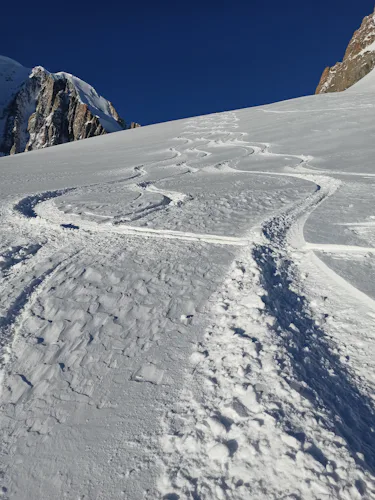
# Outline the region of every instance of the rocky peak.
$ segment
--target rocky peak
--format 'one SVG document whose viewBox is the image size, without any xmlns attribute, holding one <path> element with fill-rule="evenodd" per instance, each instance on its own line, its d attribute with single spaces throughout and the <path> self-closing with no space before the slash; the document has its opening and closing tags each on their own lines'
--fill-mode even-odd
<svg viewBox="0 0 375 500">
<path fill-rule="evenodd" d="M 338 62 L 332 67 L 327 67 L 324 71 L 316 91 L 317 94 L 322 93 L 344 91 L 356 83 L 375 68 L 375 12 L 364 18 L 360 28 L 354 34 L 347 48 L 342 62 Z"/>
<path fill-rule="evenodd" d="M 76 77 L 68 73 L 51 73 L 41 66 L 37 66 L 31 70 L 24 68 L 18 63 L 7 58 L 0 57 L 0 155 L 7 155 L 46 147 L 122 130 L 126 127 L 125 123 L 119 116 L 112 103 L 99 95 L 93 87 Z"/>
</svg>

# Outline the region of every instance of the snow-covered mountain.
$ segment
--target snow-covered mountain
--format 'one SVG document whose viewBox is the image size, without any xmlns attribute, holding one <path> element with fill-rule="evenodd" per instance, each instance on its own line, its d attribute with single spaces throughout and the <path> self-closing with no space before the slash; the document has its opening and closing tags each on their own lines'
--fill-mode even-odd
<svg viewBox="0 0 375 500">
<path fill-rule="evenodd" d="M 193 118 L 112 134 L 0 159 L 0 342 L 2 357 L 0 424 L 0 475 L 2 498 L 12 500 L 90 499 L 225 500 L 309 499 L 367 500 L 375 498 L 375 398 L 375 214 L 374 203 L 375 167 L 374 72 L 347 91 L 307 97 L 265 106 Z"/>
<path fill-rule="evenodd" d="M 269 105 L 186 119 L 93 138 L 0 159 L 0 499 L 8 500 L 88 499 L 93 500 L 373 500 L 375 496 L 375 140 L 375 69 L 344 92 L 315 95 Z M 10 96 L 24 76 L 22 67 L 14 66 L 7 92 Z"/>
<path fill-rule="evenodd" d="M 374 69 L 375 65 L 375 12 L 364 18 L 360 28 L 354 34 L 347 48 L 342 62 L 338 62 L 332 67 L 327 67 L 323 73 L 316 91 L 317 94 L 322 93 L 342 91 L 347 89 L 360 80 Z"/>
<path fill-rule="evenodd" d="M 64 72 L 56 73 L 51 73 L 39 66 L 32 69 L 25 68 L 15 61 L 6 57 L 0 56 L 0 154 L 7 155 L 46 147 L 122 130 L 126 127 L 110 101 L 99 95 L 93 87 L 73 75 Z"/>
</svg>

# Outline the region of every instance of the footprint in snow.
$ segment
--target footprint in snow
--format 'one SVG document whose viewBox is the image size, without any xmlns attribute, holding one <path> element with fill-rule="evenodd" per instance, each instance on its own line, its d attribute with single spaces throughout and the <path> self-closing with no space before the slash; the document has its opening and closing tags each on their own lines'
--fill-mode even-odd
<svg viewBox="0 0 375 500">
<path fill-rule="evenodd" d="M 152 384 L 157 385 L 161 384 L 164 374 L 164 370 L 158 368 L 152 363 L 143 365 L 131 375 L 131 380 L 138 382 L 147 382 Z"/>
</svg>

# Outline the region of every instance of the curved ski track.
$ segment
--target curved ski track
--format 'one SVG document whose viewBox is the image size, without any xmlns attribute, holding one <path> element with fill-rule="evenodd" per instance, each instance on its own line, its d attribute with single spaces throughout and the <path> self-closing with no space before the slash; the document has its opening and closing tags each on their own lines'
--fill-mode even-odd
<svg viewBox="0 0 375 500">
<path fill-rule="evenodd" d="M 348 247 L 337 245 L 316 245 L 304 242 L 303 227 L 309 215 L 340 187 L 340 182 L 329 173 L 310 168 L 310 156 L 272 153 L 270 143 L 252 143 L 245 140 L 247 134 L 235 131 L 238 126 L 235 112 L 218 115 L 189 120 L 184 135 L 174 138 L 179 144 L 169 150 L 173 157 L 134 167 L 132 175 L 122 181 L 125 188 L 162 195 L 162 201 L 137 214 L 140 219 L 153 210 L 177 209 L 190 201 L 187 195 L 166 190 L 156 185 L 170 177 L 142 182 L 151 167 L 171 165 L 184 170 L 175 175 L 199 175 L 201 161 L 206 161 L 203 170 L 213 168 L 224 175 L 229 172 L 244 176 L 259 175 L 286 176 L 309 181 L 316 185 L 316 190 L 306 199 L 264 221 L 260 227 L 251 228 L 246 236 L 236 237 L 156 229 L 131 225 L 128 220 L 105 220 L 102 224 L 75 216 L 76 231 L 61 227 L 68 217 L 54 208 L 52 200 L 65 195 L 76 188 L 41 193 L 18 200 L 8 218 L 28 235 L 40 231 L 52 246 L 54 253 L 62 248 L 61 240 L 77 254 L 87 231 L 104 240 L 109 233 L 142 238 L 159 238 L 243 247 L 231 269 L 224 286 L 211 301 L 216 304 L 208 313 L 213 317 L 205 338 L 192 357 L 195 371 L 204 382 L 202 403 L 186 388 L 182 400 L 182 430 L 174 432 L 170 414 L 166 416 L 163 446 L 165 453 L 159 491 L 165 499 L 194 498 L 202 500 L 245 498 L 248 491 L 246 476 L 252 467 L 266 481 L 265 473 L 271 469 L 266 456 L 258 453 L 259 464 L 254 466 L 254 452 L 236 451 L 251 448 L 248 437 L 249 431 L 266 440 L 268 434 L 274 435 L 281 455 L 288 448 L 303 447 L 307 454 L 325 466 L 330 462 L 314 443 L 324 440 L 320 433 L 322 428 L 333 434 L 364 474 L 375 475 L 375 438 L 371 430 L 375 414 L 372 401 L 357 386 L 353 374 L 331 353 L 321 328 L 316 326 L 307 301 L 299 292 L 298 263 L 293 262 L 294 252 L 373 252 L 372 248 Z M 254 155 L 294 159 L 295 165 L 286 165 L 282 172 L 248 171 L 236 169 L 237 157 L 223 164 L 210 163 L 211 152 L 204 148 L 235 148 L 241 158 Z M 43 272 L 28 283 L 0 322 L 0 329 L 9 340 L 9 331 L 19 322 L 38 288 L 49 275 L 58 271 L 61 261 Z M 280 491 L 272 490 L 278 479 L 271 476 L 269 489 L 253 482 L 254 499 L 269 491 L 269 498 L 276 498 Z M 276 404 L 274 399 L 266 397 L 269 385 L 278 384 L 286 399 Z M 254 415 L 261 404 L 268 419 L 263 427 Z M 30 267 L 47 258 L 43 252 L 39 252 L 26 263 Z M 252 382 L 244 389 L 249 363 L 255 364 Z M 276 430 L 279 426 L 290 438 L 288 443 L 281 442 Z M 294 406 L 296 395 L 306 403 L 303 413 Z M 330 471 L 323 478 L 329 495 L 335 488 L 329 484 Z M 315 418 L 318 413 L 321 422 L 314 426 L 306 422 Z M 311 352 L 307 363 L 300 353 L 307 349 Z M 303 493 L 319 499 L 319 494 L 313 489 Z M 289 490 L 296 478 L 285 479 Z M 301 421 L 311 433 L 299 431 Z M 313 483 L 313 470 L 305 465 Z M 330 371 L 334 371 L 338 377 L 330 377 Z M 49 210 L 42 210 L 47 202 Z M 251 292 L 256 299 L 248 299 Z M 223 359 L 222 352 L 229 352 Z"/>
</svg>

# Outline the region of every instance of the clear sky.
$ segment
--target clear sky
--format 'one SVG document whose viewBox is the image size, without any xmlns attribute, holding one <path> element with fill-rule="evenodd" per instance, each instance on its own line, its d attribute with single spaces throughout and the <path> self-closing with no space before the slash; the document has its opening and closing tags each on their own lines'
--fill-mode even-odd
<svg viewBox="0 0 375 500">
<path fill-rule="evenodd" d="M 13 58 L 29 68 L 39 64 L 51 71 L 66 71 L 74 74 L 94 86 L 100 94 L 112 101 L 119 112 L 125 119 L 147 124 L 213 112 L 257 105 L 313 93 L 324 67 L 341 60 L 349 39 L 364 17 L 374 10 L 374 0 L 315 0 L 311 2 L 300 0 L 199 0 L 182 1 L 158 0 L 105 0 L 53 2 L 45 1 L 8 0 L 1 5 L 0 54 Z"/>
</svg>

